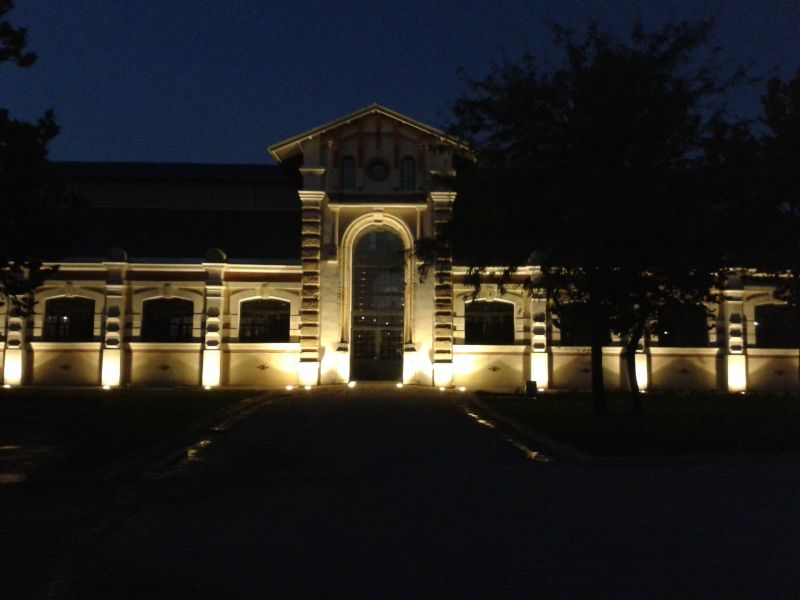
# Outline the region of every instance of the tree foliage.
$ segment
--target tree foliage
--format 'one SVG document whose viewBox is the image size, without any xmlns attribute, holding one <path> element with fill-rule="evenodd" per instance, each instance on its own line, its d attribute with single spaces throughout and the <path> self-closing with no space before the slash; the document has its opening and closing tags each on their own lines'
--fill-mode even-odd
<svg viewBox="0 0 800 600">
<path fill-rule="evenodd" d="M 63 183 L 53 172 L 48 159 L 48 145 L 56 136 L 59 130 L 52 111 L 48 111 L 34 124 L 11 118 L 8 110 L 0 108 L 0 214 L 4 215 L 0 223 L 0 295 L 11 301 L 12 308 L 23 313 L 31 312 L 34 304 L 33 291 L 54 271 L 54 267 L 43 268 L 42 259 L 59 258 L 65 241 L 70 231 L 67 211 L 77 205 L 77 199 L 66 192 Z M 6 19 L 0 22 L 0 64 L 9 63 L 24 68 L 32 66 L 37 60 L 36 54 L 26 50 L 26 29 L 12 26 Z M 5 17 L 13 8 L 13 1 L 0 0 L 0 18 Z"/>
<path fill-rule="evenodd" d="M 730 143 L 748 135 L 746 126 L 726 123 L 718 99 L 730 87 L 742 79 L 743 71 L 737 67 L 726 72 L 715 66 L 715 50 L 708 48 L 713 22 L 681 22 L 650 33 L 637 23 L 625 40 L 616 39 L 592 25 L 581 39 L 563 28 L 555 28 L 555 43 L 563 58 L 555 67 L 543 68 L 532 55 L 501 64 L 482 79 L 465 78 L 466 90 L 454 105 L 454 122 L 449 132 L 471 143 L 480 156 L 475 169 L 462 168 L 455 184 L 459 194 L 451 234 L 458 249 L 469 239 L 465 258 L 478 274 L 489 265 L 502 265 L 509 274 L 519 265 L 541 265 L 544 278 L 530 282 L 530 287 L 548 293 L 556 313 L 566 302 L 586 302 L 592 318 L 592 377 L 597 410 L 603 412 L 602 343 L 610 328 L 621 337 L 628 366 L 629 386 L 639 407 L 634 355 L 649 325 L 664 311 L 677 305 L 698 306 L 710 297 L 712 274 L 724 253 L 725 237 L 718 228 L 720 206 L 714 202 L 722 184 L 731 179 Z"/>
</svg>

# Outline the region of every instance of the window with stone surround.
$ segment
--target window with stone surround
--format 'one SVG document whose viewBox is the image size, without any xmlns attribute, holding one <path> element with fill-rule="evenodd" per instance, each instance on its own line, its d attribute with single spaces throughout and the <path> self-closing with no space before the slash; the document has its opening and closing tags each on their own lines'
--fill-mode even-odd
<svg viewBox="0 0 800 600">
<path fill-rule="evenodd" d="M 143 307 L 141 334 L 140 338 L 142 342 L 165 342 L 169 343 L 184 342 L 191 342 L 193 338 L 193 327 L 194 307 L 192 301 L 174 298 L 160 298 L 144 301 Z"/>
<path fill-rule="evenodd" d="M 756 346 L 762 348 L 800 348 L 800 309 L 784 304 L 763 304 L 755 307 L 755 319 L 753 325 L 755 329 Z"/>
<path fill-rule="evenodd" d="M 94 324 L 94 315 L 95 301 L 88 298 L 74 297 L 70 298 L 64 297 L 50 298 L 45 303 L 44 323 L 42 336 L 45 341 L 62 342 L 84 342 L 93 340 Z"/>
<path fill-rule="evenodd" d="M 512 303 L 501 301 L 494 301 L 476 300 L 465 304 L 465 343 L 469 345 L 514 345 L 514 318 L 515 308 Z"/>
<path fill-rule="evenodd" d="M 356 190 L 356 184 L 355 161 L 352 156 L 346 156 L 341 159 L 340 174 L 340 185 L 342 190 Z"/>
<path fill-rule="evenodd" d="M 239 342 L 261 342 L 284 343 L 290 341 L 290 302 L 273 299 L 257 299 L 242 302 L 240 306 L 239 337 Z"/>
</svg>

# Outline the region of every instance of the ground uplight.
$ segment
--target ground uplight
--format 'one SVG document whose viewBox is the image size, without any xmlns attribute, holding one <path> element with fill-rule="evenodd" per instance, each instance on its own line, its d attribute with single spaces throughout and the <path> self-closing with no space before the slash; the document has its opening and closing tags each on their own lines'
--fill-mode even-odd
<svg viewBox="0 0 800 600">
<path fill-rule="evenodd" d="M 397 382 L 399 383 L 396 383 L 396 388 L 403 388 L 404 386 L 405 385 L 401 382 Z"/>
<path fill-rule="evenodd" d="M 356 381 L 349 381 L 347 385 L 349 388 L 353 388 L 356 387 Z"/>
<path fill-rule="evenodd" d="M 292 385 L 286 385 L 285 388 L 288 391 L 292 391 L 294 388 L 294 386 Z"/>
</svg>

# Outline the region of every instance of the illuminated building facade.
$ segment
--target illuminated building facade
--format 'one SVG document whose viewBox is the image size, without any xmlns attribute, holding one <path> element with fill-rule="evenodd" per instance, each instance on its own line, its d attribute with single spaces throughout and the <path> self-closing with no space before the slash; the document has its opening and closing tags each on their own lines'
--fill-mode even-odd
<svg viewBox="0 0 800 600">
<path fill-rule="evenodd" d="M 75 190 L 92 200 L 91 232 L 76 241 L 75 257 L 63 262 L 55 277 L 38 291 L 36 312 L 30 319 L 3 313 L 2 377 L 5 384 L 114 386 L 127 385 L 247 386 L 323 385 L 370 379 L 425 385 L 516 392 L 532 379 L 540 389 L 589 388 L 589 351 L 576 319 L 562 318 L 560 329 L 548 315 L 546 303 L 512 287 L 502 296 L 494 285 L 485 283 L 476 299 L 465 281 L 466 269 L 447 255 L 436 256 L 431 272 L 421 276 L 413 250 L 418 239 L 430 239 L 451 217 L 456 193 L 439 187 L 442 177 L 453 172 L 453 157 L 469 150 L 440 131 L 375 104 L 272 146 L 269 151 L 279 166 L 103 164 L 61 163 Z M 773 299 L 770 281 L 754 273 L 733 285 L 709 316 L 679 315 L 651 334 L 635 362 L 640 386 L 647 389 L 796 390 L 800 387 L 800 336 L 786 308 Z M 611 339 L 603 354 L 607 387 L 626 387 L 620 344 Z M 519 270 L 517 278 L 529 278 L 535 267 Z"/>
</svg>

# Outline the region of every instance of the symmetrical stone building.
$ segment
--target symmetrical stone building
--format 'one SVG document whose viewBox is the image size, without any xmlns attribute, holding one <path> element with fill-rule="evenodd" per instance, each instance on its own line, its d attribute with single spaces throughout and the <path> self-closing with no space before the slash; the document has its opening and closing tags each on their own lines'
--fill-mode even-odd
<svg viewBox="0 0 800 600">
<path fill-rule="evenodd" d="M 376 104 L 272 146 L 269 151 L 279 166 L 113 164 L 61 163 L 75 190 L 92 200 L 91 231 L 76 241 L 73 255 L 38 292 L 36 313 L 28 319 L 2 313 L 2 375 L 4 384 L 115 386 L 130 385 L 247 386 L 324 385 L 371 379 L 437 386 L 506 391 L 520 391 L 530 379 L 540 388 L 588 388 L 589 354 L 580 330 L 562 318 L 562 330 L 550 319 L 545 302 L 512 287 L 503 295 L 491 284 L 484 285 L 476 299 L 464 279 L 468 271 L 444 251 L 435 256 L 433 271 L 421 275 L 413 250 L 418 239 L 430 239 L 451 217 L 456 193 L 440 188 L 442 177 L 453 172 L 453 157 L 469 150 L 440 131 Z M 651 335 L 636 362 L 641 387 L 650 389 L 797 390 L 800 385 L 800 351 L 796 328 L 786 324 L 787 310 L 773 299 L 771 282 L 752 273 L 725 291 L 723 303 L 712 307 L 713 319 L 679 319 Z M 603 359 L 609 388 L 626 386 L 619 345 L 611 339 Z M 532 276 L 535 266 L 517 272 L 520 279 Z"/>
</svg>

